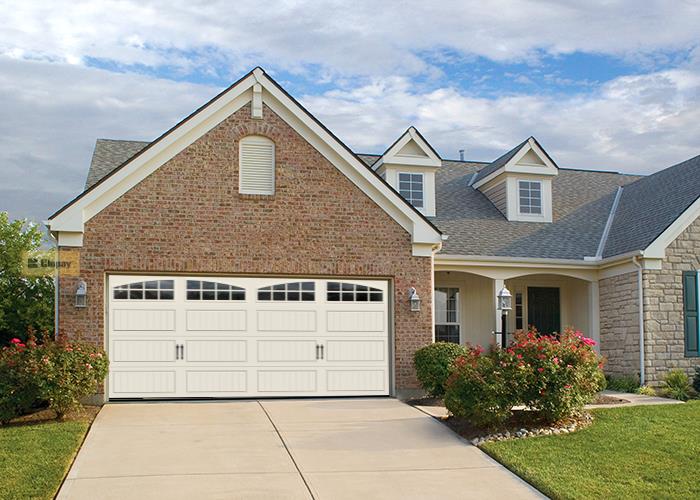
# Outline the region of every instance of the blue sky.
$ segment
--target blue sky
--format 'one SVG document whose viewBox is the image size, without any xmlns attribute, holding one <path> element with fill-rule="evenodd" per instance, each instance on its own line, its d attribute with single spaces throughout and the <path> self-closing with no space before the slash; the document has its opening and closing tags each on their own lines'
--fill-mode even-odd
<svg viewBox="0 0 700 500">
<path fill-rule="evenodd" d="M 650 173 L 700 153 L 700 1 L 631 1 L 511 0 L 419 2 L 324 2 L 299 0 L 270 2 L 182 1 L 159 2 L 123 0 L 80 2 L 58 0 L 0 4 L 4 27 L 0 35 L 0 105 L 4 111 L 0 127 L 0 206 L 15 216 L 41 220 L 81 191 L 96 137 L 152 140 L 257 64 L 263 67 L 337 135 L 358 152 L 380 152 L 410 125 L 417 126 L 444 158 L 457 158 L 459 149 L 466 149 L 468 159 L 490 161 L 530 135 L 535 135 L 561 166 Z"/>
</svg>

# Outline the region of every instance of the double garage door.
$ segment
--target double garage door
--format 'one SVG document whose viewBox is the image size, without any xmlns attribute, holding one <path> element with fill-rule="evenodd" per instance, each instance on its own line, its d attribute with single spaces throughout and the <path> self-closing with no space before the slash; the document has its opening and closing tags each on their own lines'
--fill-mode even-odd
<svg viewBox="0 0 700 500">
<path fill-rule="evenodd" d="M 160 398 L 389 395 L 389 286 L 387 281 L 337 279 L 128 276 L 114 275 L 109 277 L 108 322 L 108 349 L 111 362 L 108 388 L 109 398 Z"/>
</svg>

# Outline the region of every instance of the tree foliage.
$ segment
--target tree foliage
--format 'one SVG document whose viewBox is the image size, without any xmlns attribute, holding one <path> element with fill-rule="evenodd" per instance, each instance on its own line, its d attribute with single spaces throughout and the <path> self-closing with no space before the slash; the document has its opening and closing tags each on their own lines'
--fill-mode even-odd
<svg viewBox="0 0 700 500">
<path fill-rule="evenodd" d="M 26 253 L 39 249 L 44 241 L 44 235 L 38 226 L 22 219 L 10 221 L 7 212 L 0 212 L 0 345 L 7 344 L 12 337 L 26 340 L 28 328 L 52 333 L 54 328 L 54 285 L 52 276 L 26 276 L 23 272 L 23 259 L 26 258 Z"/>
</svg>

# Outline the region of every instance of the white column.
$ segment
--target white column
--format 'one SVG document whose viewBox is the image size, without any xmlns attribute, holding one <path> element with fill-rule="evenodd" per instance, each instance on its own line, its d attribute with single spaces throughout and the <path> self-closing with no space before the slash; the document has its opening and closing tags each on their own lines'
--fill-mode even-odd
<svg viewBox="0 0 700 500">
<path fill-rule="evenodd" d="M 494 301 L 495 321 L 495 326 L 494 331 L 497 332 L 496 336 L 496 342 L 500 347 L 502 340 L 502 331 L 501 312 L 498 306 L 498 300 L 497 295 L 500 290 L 505 286 L 505 281 L 502 279 L 493 279 L 494 287 L 492 295 Z"/>
<path fill-rule="evenodd" d="M 599 285 L 597 281 L 588 282 L 588 315 L 589 331 L 583 334 L 591 338 L 596 341 L 596 349 L 600 352 L 600 327 L 599 304 Z"/>
</svg>

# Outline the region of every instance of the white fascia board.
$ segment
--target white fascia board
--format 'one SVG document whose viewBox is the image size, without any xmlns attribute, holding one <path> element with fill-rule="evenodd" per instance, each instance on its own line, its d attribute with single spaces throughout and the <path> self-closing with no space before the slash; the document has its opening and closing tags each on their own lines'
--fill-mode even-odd
<svg viewBox="0 0 700 500">
<path fill-rule="evenodd" d="M 132 188 L 184 149 L 246 104 L 252 100 L 251 88 L 256 81 L 256 75 L 252 74 L 242 81 L 166 135 L 132 161 L 117 170 L 110 176 L 49 221 L 51 230 L 56 231 L 83 232 L 84 224 L 103 209 Z"/>
<path fill-rule="evenodd" d="M 544 152 L 533 139 L 530 139 L 505 165 L 473 184 L 475 190 L 491 181 L 505 172 L 509 172 L 521 174 L 532 174 L 542 176 L 554 176 L 558 175 L 558 168 L 552 163 Z M 517 165 L 518 162 L 531 150 L 540 158 L 546 167 L 539 166 Z"/>
<path fill-rule="evenodd" d="M 322 154 L 375 202 L 411 234 L 413 243 L 425 243 L 440 244 L 441 234 L 416 212 L 394 191 L 373 173 L 354 155 L 344 147 L 325 129 L 312 118 L 262 73 L 260 80 L 268 93 L 264 97 L 264 102 Z"/>
<path fill-rule="evenodd" d="M 642 251 L 645 258 L 662 259 L 665 257 L 665 250 L 678 236 L 700 216 L 700 197 L 698 197 L 678 218 L 655 239 L 647 248 Z"/>
<path fill-rule="evenodd" d="M 480 265 L 487 263 L 491 265 L 511 266 L 532 267 L 534 264 L 537 267 L 558 267 L 581 268 L 588 269 L 597 267 L 600 262 L 590 262 L 577 259 L 555 259 L 541 258 L 494 256 L 472 255 L 438 254 L 435 257 L 436 263 L 457 263 L 467 265 L 475 264 Z"/>
<path fill-rule="evenodd" d="M 413 126 L 412 126 L 401 136 L 389 150 L 385 152 L 379 160 L 375 163 L 374 168 L 378 168 L 381 164 L 410 165 L 437 168 L 442 165 L 442 161 L 433 151 Z M 398 155 L 398 152 L 412 140 L 415 142 L 425 154 L 425 158 Z"/>
</svg>

